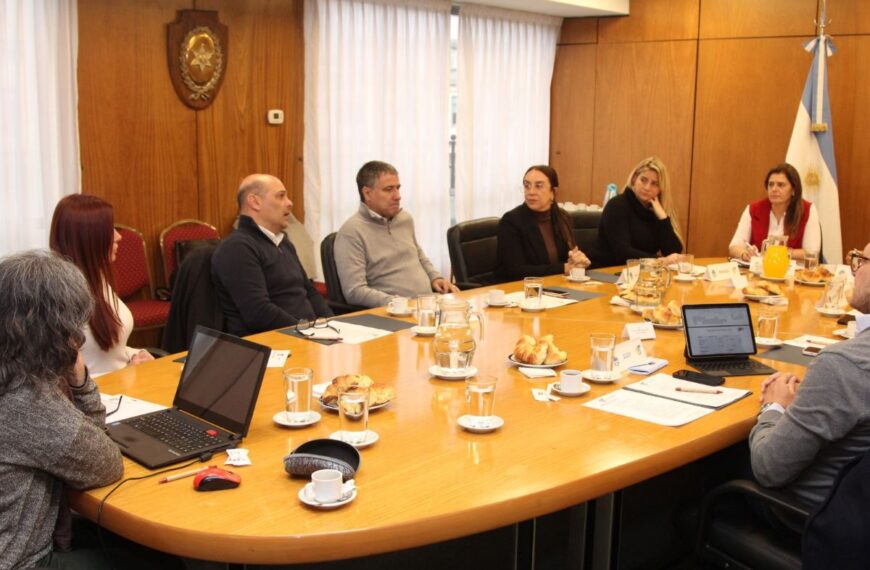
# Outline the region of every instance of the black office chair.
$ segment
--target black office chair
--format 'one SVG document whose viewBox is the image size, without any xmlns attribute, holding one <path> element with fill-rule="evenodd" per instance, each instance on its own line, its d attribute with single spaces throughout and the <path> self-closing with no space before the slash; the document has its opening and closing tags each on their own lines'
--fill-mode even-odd
<svg viewBox="0 0 870 570">
<path fill-rule="evenodd" d="M 461 290 L 470 289 L 492 284 L 497 282 L 494 274 L 497 264 L 497 237 L 499 220 L 498 216 L 460 222 L 447 230 L 448 251 L 456 284 Z"/>
<path fill-rule="evenodd" d="M 336 233 L 334 232 L 326 236 L 321 243 L 321 260 L 325 283 L 327 289 L 328 303 L 330 307 L 336 315 L 365 310 L 365 307 L 349 304 L 344 297 L 334 255 L 334 244 Z"/>
<path fill-rule="evenodd" d="M 801 535 L 785 528 L 775 528 L 761 517 L 750 505 L 751 500 L 774 508 L 801 524 L 808 518 L 809 510 L 789 495 L 774 489 L 766 489 L 749 480 L 734 480 L 721 485 L 709 493 L 705 499 L 701 511 L 695 555 L 698 568 L 736 568 L 778 570 L 796 570 L 801 568 Z"/>
<path fill-rule="evenodd" d="M 579 249 L 587 253 L 593 248 L 597 241 L 599 225 L 602 211 L 574 211 L 569 213 L 572 219 L 573 231 L 576 244 Z"/>
<path fill-rule="evenodd" d="M 211 275 L 211 265 L 212 257 L 217 245 L 213 244 L 201 244 L 186 254 L 181 265 L 177 268 L 169 314 L 162 338 L 162 348 L 170 353 L 174 353 L 188 350 L 196 325 L 202 325 L 215 330 L 224 331 L 224 318 Z"/>
</svg>

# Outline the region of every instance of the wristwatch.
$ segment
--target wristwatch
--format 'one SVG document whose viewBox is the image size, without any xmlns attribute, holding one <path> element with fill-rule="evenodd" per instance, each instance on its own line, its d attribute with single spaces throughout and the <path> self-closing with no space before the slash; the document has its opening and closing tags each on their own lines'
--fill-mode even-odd
<svg viewBox="0 0 870 570">
<path fill-rule="evenodd" d="M 774 402 L 765 402 L 761 407 L 758 415 L 760 416 L 770 409 L 773 409 L 780 412 L 780 413 L 784 413 L 784 409 L 781 404 Z"/>
</svg>

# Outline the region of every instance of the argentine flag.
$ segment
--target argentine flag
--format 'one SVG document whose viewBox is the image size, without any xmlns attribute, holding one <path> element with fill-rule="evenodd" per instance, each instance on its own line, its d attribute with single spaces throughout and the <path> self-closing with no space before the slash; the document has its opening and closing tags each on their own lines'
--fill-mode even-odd
<svg viewBox="0 0 870 570">
<path fill-rule="evenodd" d="M 826 72 L 826 58 L 834 53 L 833 45 L 829 37 L 822 32 L 803 47 L 814 54 L 813 63 L 803 91 L 785 161 L 795 166 L 801 176 L 804 198 L 815 204 L 821 225 L 823 254 L 827 263 L 842 263 L 842 243 L 836 166 Z"/>
</svg>

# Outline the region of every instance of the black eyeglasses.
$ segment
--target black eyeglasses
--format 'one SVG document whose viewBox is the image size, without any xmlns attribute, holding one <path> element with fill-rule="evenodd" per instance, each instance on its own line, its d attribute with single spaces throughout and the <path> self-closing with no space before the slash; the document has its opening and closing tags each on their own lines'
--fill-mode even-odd
<svg viewBox="0 0 870 570">
<path fill-rule="evenodd" d="M 328 322 L 328 318 L 321 317 L 314 320 L 304 320 L 300 321 L 295 325 L 294 330 L 300 334 L 306 336 L 310 336 L 316 334 L 316 330 L 321 329 L 330 329 L 340 335 L 340 330 Z"/>
<path fill-rule="evenodd" d="M 112 415 L 119 411 L 122 403 L 123 395 L 119 395 L 114 409 L 111 411 L 107 411 L 106 416 L 107 417 Z"/>
<path fill-rule="evenodd" d="M 854 249 L 847 254 L 851 268 L 853 274 L 857 272 L 864 263 L 870 261 L 870 258 L 864 255 L 860 250 Z"/>
</svg>

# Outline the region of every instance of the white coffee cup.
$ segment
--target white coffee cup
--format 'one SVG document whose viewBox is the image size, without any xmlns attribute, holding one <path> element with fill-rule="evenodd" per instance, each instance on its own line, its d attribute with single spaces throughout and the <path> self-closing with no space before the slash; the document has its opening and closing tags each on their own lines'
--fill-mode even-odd
<svg viewBox="0 0 870 570">
<path fill-rule="evenodd" d="M 586 274 L 586 269 L 581 267 L 573 267 L 570 271 L 570 278 L 573 280 L 581 280 L 585 278 Z"/>
<path fill-rule="evenodd" d="M 388 311 L 392 313 L 407 313 L 409 300 L 405 297 L 393 297 L 388 304 Z"/>
<path fill-rule="evenodd" d="M 322 469 L 312 473 L 312 478 L 314 497 L 318 502 L 325 503 L 338 501 L 341 497 L 342 491 L 342 475 L 340 471 L 333 469 Z"/>
<path fill-rule="evenodd" d="M 560 372 L 560 390 L 567 393 L 575 393 L 580 391 L 583 387 L 582 372 L 578 370 L 567 369 Z"/>
<path fill-rule="evenodd" d="M 491 305 L 500 305 L 505 303 L 505 291 L 498 289 L 493 289 L 488 292 L 487 297 L 487 303 Z"/>
</svg>

